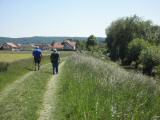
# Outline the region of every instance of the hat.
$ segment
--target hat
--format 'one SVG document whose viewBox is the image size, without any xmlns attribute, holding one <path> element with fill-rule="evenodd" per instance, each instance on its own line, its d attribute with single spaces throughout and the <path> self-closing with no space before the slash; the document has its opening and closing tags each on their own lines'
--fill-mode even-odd
<svg viewBox="0 0 160 120">
<path fill-rule="evenodd" d="M 57 49 L 53 49 L 54 52 L 57 52 Z"/>
<path fill-rule="evenodd" d="M 36 49 L 40 48 L 38 47 L 40 46 L 35 46 Z"/>
</svg>

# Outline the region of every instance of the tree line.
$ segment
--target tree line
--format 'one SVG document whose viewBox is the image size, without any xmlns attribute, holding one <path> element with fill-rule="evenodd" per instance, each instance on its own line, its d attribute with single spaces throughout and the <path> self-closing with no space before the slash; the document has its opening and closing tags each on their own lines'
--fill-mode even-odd
<svg viewBox="0 0 160 120">
<path fill-rule="evenodd" d="M 144 20 L 140 17 L 139 17 L 135 15 L 133 16 L 120 18 L 112 22 L 110 26 L 106 28 L 105 32 L 107 37 L 106 36 L 106 40 L 104 44 L 101 43 L 101 44 L 97 41 L 96 36 L 92 35 L 90 35 L 87 39 L 87 41 L 79 41 L 77 45 L 82 50 L 86 50 L 94 52 L 101 51 L 100 53 L 104 54 L 108 56 L 109 56 L 112 61 L 120 61 L 122 65 L 126 65 L 130 66 L 131 65 L 138 69 L 142 70 L 144 74 L 145 73 L 150 75 L 159 74 L 160 76 L 160 26 L 156 25 L 153 24 L 152 21 L 148 20 Z"/>
<path fill-rule="evenodd" d="M 106 34 L 107 36 L 106 41 L 109 55 L 111 59 L 111 60 L 115 61 L 120 60 L 123 65 L 130 65 L 134 63 L 135 68 L 142 68 L 143 72 L 149 74 L 154 74 L 159 72 L 160 70 L 160 26 L 156 25 L 154 25 L 151 21 L 147 20 L 146 21 L 139 17 L 135 15 L 131 17 L 129 17 L 121 18 L 117 20 L 112 22 L 110 26 L 106 29 Z"/>
</svg>

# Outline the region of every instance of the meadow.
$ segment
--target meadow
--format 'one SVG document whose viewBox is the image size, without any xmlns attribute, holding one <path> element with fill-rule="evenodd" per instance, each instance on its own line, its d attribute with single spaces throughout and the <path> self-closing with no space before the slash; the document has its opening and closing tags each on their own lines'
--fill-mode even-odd
<svg viewBox="0 0 160 120">
<path fill-rule="evenodd" d="M 49 106 L 55 109 L 51 110 L 51 114 L 47 116 L 50 120 L 54 119 L 57 120 L 160 120 L 160 84 L 158 78 L 156 81 L 153 77 L 148 77 L 139 73 L 127 71 L 119 66 L 119 65 L 108 60 L 101 60 L 90 55 L 86 54 L 82 54 L 71 52 L 60 52 L 61 62 L 63 62 L 63 66 L 60 68 L 60 72 L 56 84 L 56 89 L 54 97 L 49 92 L 49 99 L 55 101 L 50 101 L 49 105 L 56 105 L 54 106 Z M 39 118 L 40 112 L 43 108 L 44 98 L 46 92 L 48 88 L 47 87 L 51 80 L 52 76 L 52 68 L 50 63 L 49 56 L 44 56 L 42 62 L 42 67 L 40 71 L 33 71 L 33 59 L 29 58 L 16 60 L 12 62 L 9 62 L 8 70 L 5 72 L 0 72 L 0 119 L 6 119 L 13 120 L 17 119 L 34 120 Z"/>
<path fill-rule="evenodd" d="M 34 69 L 34 63 L 33 59 L 32 54 L 31 52 L 24 53 L 8 52 L 0 52 L 0 60 L 1 58 L 0 67 L 0 71 L 1 69 L 0 76 L 0 90 L 4 88 L 7 84 L 14 82 L 15 80 L 20 78 L 22 76 L 28 72 L 35 70 Z M 47 63 L 49 62 L 49 58 L 48 56 L 44 56 L 42 60 L 42 65 Z M 7 70 L 2 70 L 5 69 Z"/>
<path fill-rule="evenodd" d="M 56 109 L 55 114 L 57 120 L 160 120 L 160 86 L 158 82 L 152 78 L 150 78 L 141 74 L 126 71 L 116 64 L 109 61 L 105 62 L 95 58 L 82 55 L 74 55 L 66 60 L 65 64 L 61 73 L 60 72 L 58 87 Z"/>
<path fill-rule="evenodd" d="M 32 58 L 32 56 L 31 52 L 8 52 L 10 51 L 6 52 L 2 52 L 1 50 L 0 55 L 0 62 L 13 62 L 18 60 Z"/>
<path fill-rule="evenodd" d="M 50 62 L 49 56 L 44 56 L 42 60 L 42 66 L 40 70 L 41 71 L 33 71 L 33 59 L 22 59 L 9 63 L 9 67 L 7 71 L 5 72 L 0 72 L 0 119 L 3 120 L 35 120 L 39 118 L 40 114 L 40 112 L 43 107 L 44 98 L 43 97 L 48 88 L 47 87 L 49 82 L 53 76 L 52 71 L 52 66 Z M 74 53 L 72 52 L 60 52 L 61 60 L 61 62 L 63 62 L 67 56 L 68 56 Z"/>
</svg>

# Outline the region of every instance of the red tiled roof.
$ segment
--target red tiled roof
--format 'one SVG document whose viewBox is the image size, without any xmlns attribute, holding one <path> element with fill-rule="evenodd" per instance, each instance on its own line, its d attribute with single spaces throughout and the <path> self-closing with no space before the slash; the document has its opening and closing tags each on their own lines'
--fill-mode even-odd
<svg viewBox="0 0 160 120">
<path fill-rule="evenodd" d="M 6 44 L 13 48 L 18 48 L 18 46 L 17 46 L 13 43 L 10 42 L 6 43 Z"/>
<path fill-rule="evenodd" d="M 76 42 L 73 42 L 68 40 L 66 41 L 70 46 L 75 47 L 76 46 Z"/>
<path fill-rule="evenodd" d="M 64 47 L 65 46 L 60 43 L 57 42 L 53 44 L 55 45 L 52 46 L 52 48 L 59 49 L 63 49 Z"/>
</svg>

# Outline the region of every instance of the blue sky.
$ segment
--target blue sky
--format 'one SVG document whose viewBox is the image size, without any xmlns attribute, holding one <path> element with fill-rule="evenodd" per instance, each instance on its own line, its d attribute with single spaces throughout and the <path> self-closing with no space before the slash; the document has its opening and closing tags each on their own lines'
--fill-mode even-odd
<svg viewBox="0 0 160 120">
<path fill-rule="evenodd" d="M 0 0 L 0 36 L 11 37 L 19 37 L 42 36 L 88 36 L 92 34 L 104 37 L 105 35 L 105 29 L 109 26 L 111 22 L 121 17 L 130 16 L 135 14 L 141 17 L 145 20 L 152 20 L 154 24 L 160 25 L 160 0 Z"/>
</svg>

